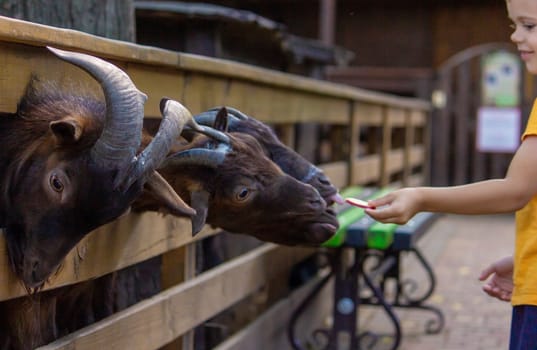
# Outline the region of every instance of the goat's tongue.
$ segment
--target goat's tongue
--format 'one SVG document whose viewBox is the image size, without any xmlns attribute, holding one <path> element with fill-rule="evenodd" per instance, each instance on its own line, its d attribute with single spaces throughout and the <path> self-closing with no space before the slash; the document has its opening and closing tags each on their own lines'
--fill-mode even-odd
<svg viewBox="0 0 537 350">
<path fill-rule="evenodd" d="M 339 192 L 331 196 L 329 199 L 338 204 L 343 204 L 345 203 L 345 199 L 339 194 Z"/>
</svg>

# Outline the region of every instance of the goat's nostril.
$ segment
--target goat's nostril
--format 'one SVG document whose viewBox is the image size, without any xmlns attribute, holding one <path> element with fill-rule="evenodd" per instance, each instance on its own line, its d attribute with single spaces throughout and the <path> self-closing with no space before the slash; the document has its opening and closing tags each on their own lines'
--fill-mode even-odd
<svg viewBox="0 0 537 350">
<path fill-rule="evenodd" d="M 33 262 L 32 265 L 32 270 L 35 271 L 39 266 L 39 261 L 37 260 Z"/>
</svg>

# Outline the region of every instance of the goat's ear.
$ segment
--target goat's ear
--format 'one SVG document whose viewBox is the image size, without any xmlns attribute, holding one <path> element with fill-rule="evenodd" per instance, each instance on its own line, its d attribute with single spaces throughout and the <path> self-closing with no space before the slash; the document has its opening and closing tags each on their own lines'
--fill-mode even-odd
<svg viewBox="0 0 537 350">
<path fill-rule="evenodd" d="M 70 117 L 65 117 L 60 120 L 50 122 L 49 126 L 58 144 L 73 144 L 80 140 L 84 130 L 84 122 L 82 118 L 80 118 L 69 116 Z"/>
<path fill-rule="evenodd" d="M 228 113 L 226 108 L 222 107 L 218 112 L 215 118 L 213 128 L 220 131 L 227 132 L 228 130 Z"/>
<path fill-rule="evenodd" d="M 145 184 L 145 190 L 151 193 L 152 197 L 158 204 L 160 211 L 166 212 L 176 216 L 187 216 L 192 217 L 197 214 L 195 210 L 186 204 L 165 179 L 158 173 L 155 170 L 149 177 Z"/>
<path fill-rule="evenodd" d="M 209 194 L 207 191 L 202 190 L 200 191 L 195 191 L 191 192 L 190 197 L 191 206 L 196 210 L 196 214 L 191 218 L 192 226 L 192 233 L 194 237 L 197 233 L 201 230 L 205 224 L 208 210 Z"/>
</svg>

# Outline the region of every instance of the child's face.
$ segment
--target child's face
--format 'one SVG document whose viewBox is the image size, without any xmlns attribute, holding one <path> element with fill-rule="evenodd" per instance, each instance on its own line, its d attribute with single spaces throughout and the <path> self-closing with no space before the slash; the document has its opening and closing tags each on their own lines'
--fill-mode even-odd
<svg viewBox="0 0 537 350">
<path fill-rule="evenodd" d="M 524 61 L 529 72 L 537 75 L 537 0 L 506 0 L 508 15 L 512 22 L 514 31 L 511 35 L 511 40 L 516 44 L 522 60 Z"/>
</svg>

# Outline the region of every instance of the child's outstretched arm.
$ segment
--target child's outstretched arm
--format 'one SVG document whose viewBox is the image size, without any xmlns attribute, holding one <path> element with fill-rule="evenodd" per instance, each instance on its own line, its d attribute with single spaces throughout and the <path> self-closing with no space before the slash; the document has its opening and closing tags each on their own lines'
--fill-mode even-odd
<svg viewBox="0 0 537 350">
<path fill-rule="evenodd" d="M 482 288 L 487 294 L 500 300 L 505 301 L 510 301 L 513 289 L 513 256 L 508 256 L 493 263 L 484 269 L 479 276 L 479 280 L 486 281 Z"/>
<path fill-rule="evenodd" d="M 405 223 L 418 212 L 423 211 L 438 212 L 458 214 L 489 214 L 513 212 L 523 207 L 537 192 L 537 136 L 530 136 L 525 138 L 512 160 L 505 178 L 478 182 L 459 186 L 447 187 L 424 187 L 404 188 L 390 193 L 380 198 L 369 201 L 369 205 L 378 209 L 367 209 L 366 213 L 378 221 L 401 224 Z"/>
</svg>

